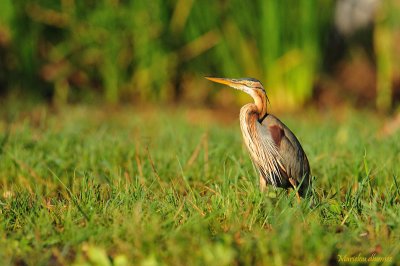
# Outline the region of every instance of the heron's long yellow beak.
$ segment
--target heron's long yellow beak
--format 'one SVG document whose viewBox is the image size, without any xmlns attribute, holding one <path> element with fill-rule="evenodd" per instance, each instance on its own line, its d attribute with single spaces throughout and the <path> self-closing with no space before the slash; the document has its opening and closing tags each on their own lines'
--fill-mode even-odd
<svg viewBox="0 0 400 266">
<path fill-rule="evenodd" d="M 214 82 L 230 86 L 233 86 L 238 84 L 238 82 L 232 79 L 224 78 L 208 77 L 204 77 L 207 79 Z"/>
</svg>

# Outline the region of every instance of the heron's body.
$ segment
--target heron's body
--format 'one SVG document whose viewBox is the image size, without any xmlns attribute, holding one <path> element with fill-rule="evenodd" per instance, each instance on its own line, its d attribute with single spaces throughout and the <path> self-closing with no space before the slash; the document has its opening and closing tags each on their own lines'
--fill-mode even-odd
<svg viewBox="0 0 400 266">
<path fill-rule="evenodd" d="M 307 157 L 299 141 L 286 125 L 273 115 L 267 113 L 267 97 L 264 89 L 259 81 L 254 79 L 235 79 L 207 78 L 213 81 L 225 84 L 248 93 L 254 99 L 254 103 L 247 104 L 242 107 L 240 113 L 240 124 L 244 142 L 250 154 L 251 159 L 258 170 L 260 177 L 260 186 L 263 191 L 267 184 L 284 188 L 294 187 L 302 197 L 308 190 L 310 183 L 310 169 Z"/>
<path fill-rule="evenodd" d="M 288 188 L 292 186 L 288 178 L 295 179 L 299 185 L 301 183 L 299 190 L 300 195 L 304 195 L 309 185 L 309 179 L 310 169 L 307 157 L 298 140 L 288 127 L 277 118 L 271 114 L 267 114 L 261 121 L 255 109 L 255 105 L 250 103 L 242 107 L 240 114 L 240 122 L 243 138 L 252 160 L 259 172 L 260 176 L 260 186 L 263 190 L 267 184 L 269 184 L 277 187 Z M 253 125 L 254 130 L 248 130 L 247 125 Z M 261 145 L 256 144 L 258 139 L 263 141 Z M 267 155 L 267 150 L 262 147 L 269 147 L 268 152 L 271 155 Z"/>
</svg>

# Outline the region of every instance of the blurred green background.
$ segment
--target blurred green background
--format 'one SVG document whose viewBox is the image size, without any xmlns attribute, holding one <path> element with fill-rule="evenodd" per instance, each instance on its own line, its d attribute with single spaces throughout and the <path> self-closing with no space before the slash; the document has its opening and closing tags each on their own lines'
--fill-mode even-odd
<svg viewBox="0 0 400 266">
<path fill-rule="evenodd" d="M 400 0 L 343 0 L 339 1 L 327 0 L 246 1 L 232 0 L 219 1 L 171 0 L 134 1 L 104 0 L 99 1 L 51 0 L 2 0 L 0 11 L 0 92 L 3 99 L 12 96 L 31 97 L 58 105 L 66 103 L 103 101 L 115 104 L 123 102 L 136 103 L 174 103 L 181 102 L 198 105 L 213 103 L 222 104 L 240 104 L 247 100 L 246 96 L 229 93 L 224 90 L 208 89 L 213 86 L 202 78 L 207 75 L 230 77 L 255 77 L 263 82 L 273 106 L 278 109 L 297 109 L 310 102 L 322 106 L 345 104 L 375 108 L 386 111 L 395 109 L 400 98 Z"/>
</svg>

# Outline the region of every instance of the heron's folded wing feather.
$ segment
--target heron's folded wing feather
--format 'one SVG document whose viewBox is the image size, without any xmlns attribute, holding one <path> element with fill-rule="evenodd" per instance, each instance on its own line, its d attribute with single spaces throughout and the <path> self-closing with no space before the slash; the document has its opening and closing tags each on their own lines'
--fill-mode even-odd
<svg viewBox="0 0 400 266">
<path fill-rule="evenodd" d="M 267 130 L 273 138 L 279 154 L 281 158 L 280 162 L 282 163 L 283 167 L 282 169 L 284 173 L 283 174 L 293 178 L 299 182 L 306 175 L 308 176 L 310 170 L 308 161 L 304 151 L 301 146 L 301 145 L 295 136 L 286 125 L 283 124 L 279 119 L 272 115 L 268 115 L 264 120 L 262 124 Z"/>
</svg>

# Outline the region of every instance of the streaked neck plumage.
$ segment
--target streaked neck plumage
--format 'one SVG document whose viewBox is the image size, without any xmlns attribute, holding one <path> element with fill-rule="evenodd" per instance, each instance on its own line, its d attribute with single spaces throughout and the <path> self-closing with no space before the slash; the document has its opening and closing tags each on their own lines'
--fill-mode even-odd
<svg viewBox="0 0 400 266">
<path fill-rule="evenodd" d="M 258 114 L 258 121 L 260 121 L 261 122 L 265 117 L 267 113 L 267 98 L 266 93 L 262 90 L 252 90 L 250 94 L 254 101 L 254 105 L 256 106 L 256 110 Z"/>
<path fill-rule="evenodd" d="M 280 156 L 272 139 L 268 134 L 261 135 L 262 126 L 261 123 L 267 114 L 267 109 L 266 105 L 267 101 L 267 97 L 264 92 L 254 91 L 250 95 L 254 98 L 254 103 L 249 103 L 243 106 L 240 111 L 240 125 L 244 141 L 253 162 L 257 167 L 261 176 L 268 179 L 268 183 L 276 186 L 281 177 L 278 169 L 278 159 Z"/>
</svg>

